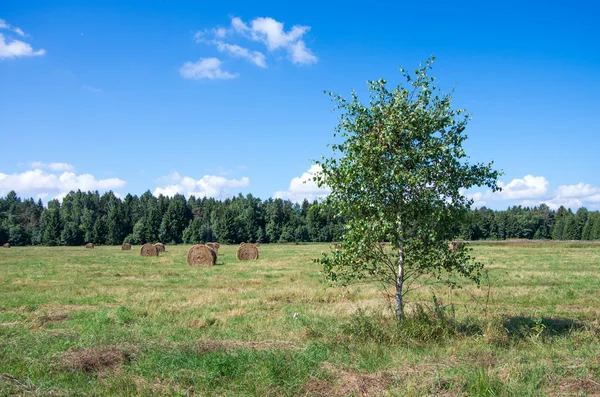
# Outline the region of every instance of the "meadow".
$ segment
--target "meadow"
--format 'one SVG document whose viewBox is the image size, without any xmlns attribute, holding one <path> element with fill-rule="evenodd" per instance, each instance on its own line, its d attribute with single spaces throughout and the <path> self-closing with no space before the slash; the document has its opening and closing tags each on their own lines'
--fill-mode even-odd
<svg viewBox="0 0 600 397">
<path fill-rule="evenodd" d="M 24 395 L 91 396 L 117 395 L 296 396 L 585 396 L 600 395 L 600 243 L 508 241 L 471 244 L 475 255 L 489 270 L 479 289 L 471 283 L 454 289 L 426 280 L 407 296 L 409 316 L 402 322 L 395 321 L 389 300 L 376 284 L 362 284 L 344 288 L 328 288 L 314 259 L 330 247 L 326 244 L 286 245 L 262 245 L 258 261 L 238 262 L 235 255 L 237 246 L 221 246 L 216 267 L 191 267 L 186 264 L 187 246 L 170 246 L 157 257 L 140 257 L 138 245 L 128 252 L 114 246 L 84 247 L 16 247 L 0 250 L 0 396 Z"/>
</svg>

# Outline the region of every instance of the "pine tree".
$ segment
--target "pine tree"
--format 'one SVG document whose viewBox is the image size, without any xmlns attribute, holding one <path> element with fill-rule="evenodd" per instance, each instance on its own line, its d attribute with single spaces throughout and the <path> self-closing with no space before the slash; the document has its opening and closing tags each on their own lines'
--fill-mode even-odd
<svg viewBox="0 0 600 397">
<path fill-rule="evenodd" d="M 108 232 L 107 222 L 107 218 L 104 214 L 103 216 L 97 218 L 93 229 L 92 240 L 87 242 L 92 242 L 95 244 L 106 244 L 106 239 Z"/>
<path fill-rule="evenodd" d="M 45 217 L 44 222 L 44 228 L 42 236 L 42 244 L 50 246 L 55 246 L 60 245 L 61 241 L 62 224 L 60 214 L 59 212 L 60 206 L 59 202 L 56 200 L 51 200 L 48 205 L 48 210 L 44 212 Z"/>
<path fill-rule="evenodd" d="M 188 226 L 183 232 L 183 239 L 184 243 L 189 244 L 199 244 L 207 242 L 206 237 L 206 228 L 200 218 L 195 218 L 190 222 Z"/>
<path fill-rule="evenodd" d="M 591 240 L 591 237 L 594 220 L 594 217 L 590 214 L 583 228 L 582 233 L 581 239 L 584 240 Z"/>
<path fill-rule="evenodd" d="M 191 218 L 191 213 L 188 207 L 184 196 L 177 194 L 171 199 L 160 226 L 160 241 L 178 244 L 182 242 L 183 232 Z"/>
<path fill-rule="evenodd" d="M 591 236 L 590 236 L 592 240 L 600 240 L 600 214 L 598 214 L 595 218 L 591 233 Z"/>
<path fill-rule="evenodd" d="M 158 202 L 155 198 L 151 198 L 153 199 L 148 200 L 147 206 L 146 213 L 143 219 L 144 221 L 144 231 L 145 233 L 144 238 L 147 243 L 153 243 L 159 241 L 159 235 L 160 227 L 162 220 L 162 215 L 160 210 L 158 207 Z"/>
<path fill-rule="evenodd" d="M 130 241 L 134 244 L 144 244 L 147 242 L 146 238 L 146 234 L 145 221 L 143 217 L 142 219 L 138 220 L 134 226 L 132 236 Z"/>
<path fill-rule="evenodd" d="M 564 240 L 580 240 L 581 235 L 578 232 L 578 221 L 575 216 L 569 216 L 566 220 L 563 233 L 563 236 L 562 236 Z"/>
<path fill-rule="evenodd" d="M 81 228 L 72 221 L 70 222 L 66 222 L 62 231 L 61 236 L 61 241 L 63 245 L 72 246 L 76 246 L 84 244 L 84 236 Z"/>
<path fill-rule="evenodd" d="M 118 245 L 122 244 L 124 239 L 127 234 L 127 221 L 125 217 L 123 206 L 120 201 L 121 200 L 116 200 L 111 206 L 108 216 L 107 223 L 107 232 L 106 243 L 112 245 Z"/>
<path fill-rule="evenodd" d="M 554 227 L 552 231 L 552 239 L 555 240 L 563 240 L 563 234 L 565 225 L 565 221 L 566 222 L 564 217 L 560 217 L 562 218 L 557 219 L 555 223 Z"/>
</svg>

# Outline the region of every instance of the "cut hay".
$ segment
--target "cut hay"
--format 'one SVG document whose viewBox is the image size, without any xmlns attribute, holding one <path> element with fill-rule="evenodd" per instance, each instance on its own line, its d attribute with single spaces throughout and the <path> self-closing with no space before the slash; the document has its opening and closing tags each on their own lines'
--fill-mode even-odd
<svg viewBox="0 0 600 397">
<path fill-rule="evenodd" d="M 166 250 L 166 248 L 164 244 L 159 242 L 159 243 L 154 244 L 154 245 L 158 251 L 159 252 L 165 252 Z"/>
<path fill-rule="evenodd" d="M 121 248 L 123 250 L 131 250 L 132 247 L 131 244 L 127 243 L 124 243 Z"/>
<path fill-rule="evenodd" d="M 253 244 L 250 244 L 242 243 L 239 247 L 236 255 L 238 260 L 257 260 L 259 256 L 259 252 L 257 247 Z"/>
<path fill-rule="evenodd" d="M 159 254 L 157 249 L 154 245 L 150 244 L 147 243 L 142 246 L 140 252 L 142 257 L 143 256 L 147 257 L 158 256 L 158 254 Z"/>
<path fill-rule="evenodd" d="M 85 248 L 89 249 L 93 249 L 94 248 L 94 244 L 92 243 L 87 243 L 85 246 Z"/>
<path fill-rule="evenodd" d="M 9 243 L 5 243 L 4 245 L 3 243 L 3 248 L 10 248 L 10 244 Z"/>
<path fill-rule="evenodd" d="M 451 241 L 453 242 L 449 242 L 448 247 L 450 251 L 456 251 L 460 250 L 463 244 L 461 241 Z"/>
<path fill-rule="evenodd" d="M 193 266 L 212 266 L 216 264 L 217 256 L 216 252 L 207 246 L 202 244 L 196 244 L 189 249 L 187 257 L 187 261 L 188 265 Z"/>
<path fill-rule="evenodd" d="M 76 350 L 72 349 L 68 350 L 62 357 L 61 361 L 63 367 L 75 372 L 96 373 L 105 370 L 116 370 L 124 364 L 130 361 L 135 354 L 134 349 L 126 346 L 107 346 L 105 347 L 99 347 Z"/>
<path fill-rule="evenodd" d="M 220 247 L 220 244 L 215 242 L 208 242 L 210 243 L 206 243 L 206 246 L 213 250 L 218 256 L 218 251 Z"/>
<path fill-rule="evenodd" d="M 254 246 L 258 248 L 259 246 L 260 248 L 260 243 L 258 242 L 253 244 L 255 245 Z"/>
</svg>

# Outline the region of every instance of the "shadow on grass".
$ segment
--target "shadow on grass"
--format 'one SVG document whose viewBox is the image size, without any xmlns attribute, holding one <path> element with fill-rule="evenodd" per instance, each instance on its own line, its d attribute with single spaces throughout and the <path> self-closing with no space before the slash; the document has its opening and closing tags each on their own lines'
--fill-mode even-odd
<svg viewBox="0 0 600 397">
<path fill-rule="evenodd" d="M 441 342 L 463 337 L 484 337 L 488 343 L 504 345 L 530 339 L 540 339 L 563 336 L 574 332 L 589 331 L 598 335 L 598 330 L 583 323 L 569 318 L 536 316 L 523 314 L 515 315 L 501 315 L 486 319 L 483 315 L 457 319 L 451 307 L 432 306 L 432 307 L 418 306 L 415 311 L 401 319 L 392 318 L 377 312 L 369 313 L 360 309 L 337 329 L 331 329 L 324 324 L 306 324 L 309 336 L 328 339 L 343 343 L 354 341 L 390 344 L 420 344 L 424 342 Z"/>
<path fill-rule="evenodd" d="M 503 326 L 509 336 L 521 338 L 533 335 L 558 336 L 568 334 L 575 331 L 581 331 L 586 329 L 585 325 L 581 322 L 572 319 L 559 317 L 536 317 L 524 315 L 517 315 L 504 318 Z"/>
</svg>

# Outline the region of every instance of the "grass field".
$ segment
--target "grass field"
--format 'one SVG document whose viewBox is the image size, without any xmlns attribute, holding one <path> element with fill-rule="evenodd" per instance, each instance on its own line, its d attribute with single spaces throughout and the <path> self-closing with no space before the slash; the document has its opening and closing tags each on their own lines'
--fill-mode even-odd
<svg viewBox="0 0 600 397">
<path fill-rule="evenodd" d="M 473 244 L 475 256 L 489 268 L 489 283 L 452 290 L 427 282 L 408 296 L 410 316 L 400 325 L 394 320 L 387 299 L 376 285 L 362 284 L 345 289 L 324 287 L 319 266 L 311 262 L 329 245 L 262 245 L 258 262 L 238 262 L 235 257 L 236 246 L 221 246 L 217 267 L 187 267 L 187 246 L 167 246 L 168 251 L 153 259 L 139 256 L 139 246 L 124 252 L 118 247 L 97 247 L 92 250 L 76 247 L 35 247 L 0 249 L 0 395 L 153 395 L 286 396 L 462 395 L 489 396 L 600 396 L 600 244 L 511 242 Z M 436 293 L 437 305 L 432 304 L 432 292 Z"/>
</svg>

